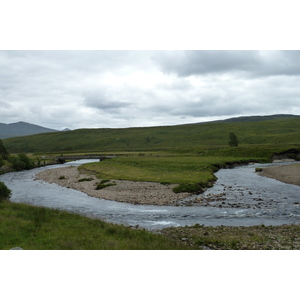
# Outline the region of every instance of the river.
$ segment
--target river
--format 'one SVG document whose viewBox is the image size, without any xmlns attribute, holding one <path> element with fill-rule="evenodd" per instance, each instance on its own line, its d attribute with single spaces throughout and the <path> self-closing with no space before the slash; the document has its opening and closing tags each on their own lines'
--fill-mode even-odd
<svg viewBox="0 0 300 300">
<path fill-rule="evenodd" d="M 61 167 L 61 165 L 48 166 L 27 171 L 7 173 L 0 176 L 0 181 L 4 182 L 12 191 L 11 201 L 58 209 L 104 220 L 109 222 L 131 226 L 138 226 L 150 230 L 157 230 L 165 227 L 201 224 L 207 226 L 216 226 L 220 225 L 231 226 L 275 225 L 300 223 L 300 186 L 286 184 L 273 179 L 260 176 L 255 172 L 255 168 L 278 164 L 255 164 L 228 169 L 221 169 L 215 174 L 218 178 L 213 188 L 208 189 L 202 196 L 204 200 L 213 198 L 220 199 L 214 202 L 209 202 L 207 206 L 168 206 L 136 205 L 95 198 L 78 191 L 51 184 L 35 179 L 35 174 L 45 169 Z M 92 160 L 67 163 L 65 166 L 78 165 L 92 161 Z"/>
</svg>

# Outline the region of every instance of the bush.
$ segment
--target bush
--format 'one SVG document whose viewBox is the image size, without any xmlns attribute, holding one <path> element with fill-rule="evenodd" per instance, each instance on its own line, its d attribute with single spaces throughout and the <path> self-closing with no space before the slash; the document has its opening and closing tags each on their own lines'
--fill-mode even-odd
<svg viewBox="0 0 300 300">
<path fill-rule="evenodd" d="M 8 188 L 7 187 L 3 182 L 0 182 L 0 203 L 9 198 L 11 194 L 11 190 Z"/>
<path fill-rule="evenodd" d="M 114 183 L 106 183 L 110 181 L 111 180 L 103 180 L 99 183 L 98 183 L 95 189 L 95 190 L 99 190 L 107 187 L 117 185 Z"/>
<path fill-rule="evenodd" d="M 4 160 L 8 160 L 7 159 L 9 156 L 9 154 L 3 144 L 2 140 L 0 138 L 0 158 L 3 158 Z"/>
<path fill-rule="evenodd" d="M 233 133 L 229 133 L 229 143 L 230 147 L 237 147 L 238 145 L 238 140 L 237 136 Z"/>
<path fill-rule="evenodd" d="M 17 171 L 26 170 L 32 169 L 34 166 L 34 162 L 25 155 L 26 154 L 21 153 L 16 156 L 10 156 L 8 159 L 8 160 L 12 165 L 13 169 Z"/>
<path fill-rule="evenodd" d="M 173 188 L 173 192 L 176 193 L 183 193 L 185 192 L 195 194 L 199 194 L 203 192 L 203 188 L 202 184 L 197 183 L 193 184 L 189 184 L 185 183 L 186 184 L 180 184 L 176 187 Z"/>
<path fill-rule="evenodd" d="M 83 179 L 79 179 L 78 182 L 92 181 L 94 179 L 92 178 L 81 178 Z"/>
</svg>

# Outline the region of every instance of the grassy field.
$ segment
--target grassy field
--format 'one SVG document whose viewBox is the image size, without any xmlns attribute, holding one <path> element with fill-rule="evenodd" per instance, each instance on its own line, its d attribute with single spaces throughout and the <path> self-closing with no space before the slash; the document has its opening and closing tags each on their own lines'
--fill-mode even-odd
<svg viewBox="0 0 300 300">
<path fill-rule="evenodd" d="M 152 233 L 144 230 L 133 229 L 120 225 L 109 224 L 100 220 L 96 220 L 74 214 L 51 209 L 30 206 L 25 204 L 20 204 L 5 202 L 0 204 L 0 218 L 1 222 L 0 231 L 0 249 L 7 250 L 17 246 L 27 250 L 41 250 L 45 249 L 50 250 L 166 250 L 170 249 L 179 250 L 190 249 L 192 248 L 180 242 L 175 242 L 159 234 Z"/>
<path fill-rule="evenodd" d="M 214 174 L 220 167 L 224 167 L 228 163 L 241 163 L 255 160 L 253 159 L 245 159 L 241 157 L 219 157 L 215 156 L 211 157 L 172 155 L 157 156 L 153 155 L 148 156 L 126 157 L 117 157 L 110 160 L 106 160 L 102 162 L 85 164 L 79 167 L 80 171 L 87 174 L 94 174 L 100 179 L 114 179 L 138 181 L 158 182 L 165 184 L 180 184 L 179 191 L 186 192 L 199 192 L 203 188 L 210 185 L 216 178 Z"/>
<path fill-rule="evenodd" d="M 233 132 L 237 135 L 240 145 L 266 145 L 292 147 L 296 143 L 299 147 L 300 139 L 300 132 L 298 129 L 300 125 L 300 118 L 288 118 L 263 121 L 251 122 L 215 123 L 205 123 L 186 125 L 154 127 L 118 129 L 82 129 L 71 131 L 50 133 L 7 139 L 3 140 L 4 145 L 10 153 L 63 152 L 92 152 L 145 151 L 158 151 L 162 150 L 171 151 L 180 151 L 197 152 L 215 148 L 228 147 L 229 132 Z"/>
</svg>

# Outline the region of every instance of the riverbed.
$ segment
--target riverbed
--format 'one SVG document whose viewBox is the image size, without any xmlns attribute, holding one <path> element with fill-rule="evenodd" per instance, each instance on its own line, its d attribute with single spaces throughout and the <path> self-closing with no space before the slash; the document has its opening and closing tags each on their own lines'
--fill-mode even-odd
<svg viewBox="0 0 300 300">
<path fill-rule="evenodd" d="M 42 168 L 19 172 L 8 173 L 0 176 L 0 181 L 4 182 L 12 191 L 11 201 L 59 209 L 81 214 L 89 217 L 102 219 L 109 222 L 131 226 L 138 226 L 150 230 L 154 230 L 172 226 L 181 226 L 199 224 L 207 226 L 216 226 L 220 225 L 229 226 L 273 225 L 292 224 L 300 224 L 300 186 L 287 184 L 274 179 L 260 176 L 255 172 L 255 168 L 278 164 L 254 164 L 230 169 L 221 169 L 215 174 L 218 179 L 213 187 L 200 196 L 194 196 L 181 200 L 180 206 L 136 205 L 91 197 L 82 192 L 35 179 L 35 174 L 49 168 L 56 168 L 62 166 L 49 166 Z M 88 161 L 67 163 L 66 166 L 83 164 Z M 201 197 L 201 201 L 194 199 Z"/>
</svg>

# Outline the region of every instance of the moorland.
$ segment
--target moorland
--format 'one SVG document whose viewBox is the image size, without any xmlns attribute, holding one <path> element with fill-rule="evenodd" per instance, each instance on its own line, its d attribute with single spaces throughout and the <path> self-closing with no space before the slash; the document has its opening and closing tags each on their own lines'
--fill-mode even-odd
<svg viewBox="0 0 300 300">
<path fill-rule="evenodd" d="M 81 166 L 80 171 L 87 175 L 92 174 L 104 180 L 123 180 L 151 182 L 157 182 L 167 184 L 176 184 L 173 193 L 189 192 L 194 193 L 200 193 L 208 186 L 212 185 L 216 179 L 214 174 L 219 168 L 228 167 L 251 162 L 270 162 L 274 158 L 288 158 L 298 160 L 300 151 L 300 117 L 296 116 L 273 116 L 272 118 L 246 119 L 235 120 L 231 122 L 217 122 L 170 126 L 142 128 L 110 129 L 84 129 L 62 132 L 46 133 L 2 140 L 9 153 L 26 153 L 35 164 L 40 164 L 42 160 L 50 162 L 58 155 L 91 153 L 116 156 L 113 159 Z M 290 249 L 299 248 L 298 239 L 299 226 L 289 227 L 292 233 L 290 240 L 282 245 L 277 243 L 268 246 L 255 237 L 271 234 L 270 241 L 283 228 L 279 226 L 272 230 L 268 227 L 250 228 L 240 228 L 240 234 L 245 238 L 237 237 L 232 238 L 233 228 L 222 228 L 222 233 L 230 239 L 222 242 L 215 228 L 193 228 L 194 236 L 188 239 L 190 243 L 186 243 L 189 228 L 175 228 L 160 232 L 176 244 L 180 244 L 190 249 L 201 249 L 207 246 L 212 249 L 216 248 L 221 243 L 220 249 Z M 229 141 L 230 133 L 234 133 L 238 140 L 238 145 L 231 147 Z M 76 243 L 70 248 L 75 249 L 89 248 L 88 243 L 80 248 Z M 111 246 L 94 246 L 99 249 L 115 248 L 111 242 Z M 111 230 L 111 240 L 119 229 Z M 244 241 L 247 236 L 251 236 L 251 241 Z M 31 232 L 37 236 L 37 229 Z M 6 211 L 10 205 L 5 203 Z M 36 227 L 34 221 L 30 226 Z M 53 247 L 45 244 L 45 248 Z M 46 224 L 46 218 L 41 224 Z M 95 234 L 91 228 L 91 235 Z M 27 213 L 31 208 L 26 209 Z"/>
</svg>

